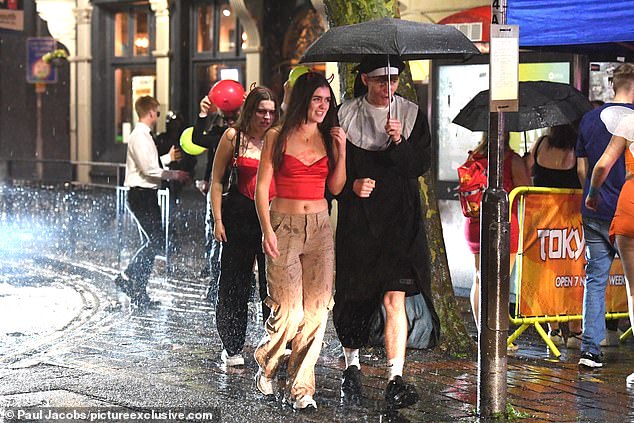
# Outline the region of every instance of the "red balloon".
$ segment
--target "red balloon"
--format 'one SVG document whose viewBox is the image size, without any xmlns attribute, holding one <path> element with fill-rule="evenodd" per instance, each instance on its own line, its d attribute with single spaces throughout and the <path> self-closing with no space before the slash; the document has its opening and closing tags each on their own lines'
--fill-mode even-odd
<svg viewBox="0 0 634 423">
<path fill-rule="evenodd" d="M 234 80 L 227 79 L 219 81 L 213 85 L 208 94 L 209 100 L 217 106 L 221 110 L 225 112 L 231 112 L 239 109 L 243 102 L 245 93 L 244 89 L 240 83 Z"/>
</svg>

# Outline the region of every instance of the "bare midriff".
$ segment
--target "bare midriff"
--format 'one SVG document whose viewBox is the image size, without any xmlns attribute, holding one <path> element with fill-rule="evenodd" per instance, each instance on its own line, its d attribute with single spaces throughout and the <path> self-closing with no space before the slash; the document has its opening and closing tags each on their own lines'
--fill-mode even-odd
<svg viewBox="0 0 634 423">
<path fill-rule="evenodd" d="M 310 214 L 322 212 L 328 208 L 327 202 L 324 198 L 316 200 L 309 200 L 291 199 L 276 197 L 271 202 L 270 210 L 280 213 L 289 214 Z"/>
</svg>

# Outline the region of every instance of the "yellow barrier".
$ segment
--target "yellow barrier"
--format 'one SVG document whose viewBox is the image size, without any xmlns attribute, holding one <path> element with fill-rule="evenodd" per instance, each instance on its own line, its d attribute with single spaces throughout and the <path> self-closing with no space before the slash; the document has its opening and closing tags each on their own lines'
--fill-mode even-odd
<svg viewBox="0 0 634 423">
<path fill-rule="evenodd" d="M 521 326 L 507 339 L 510 346 L 531 324 L 557 358 L 562 354 L 549 338 L 541 323 L 562 322 L 582 319 L 582 310 L 583 288 L 585 280 L 585 242 L 583 234 L 580 210 L 582 191 L 574 189 L 562 189 L 535 187 L 517 187 L 509 194 L 509 205 L 512 209 L 514 202 L 518 198 L 519 240 L 516 262 L 516 297 L 515 316 L 510 317 L 511 323 Z M 618 258 L 612 265 L 606 296 L 606 319 L 616 319 L 628 317 L 626 292 L 622 266 Z"/>
</svg>

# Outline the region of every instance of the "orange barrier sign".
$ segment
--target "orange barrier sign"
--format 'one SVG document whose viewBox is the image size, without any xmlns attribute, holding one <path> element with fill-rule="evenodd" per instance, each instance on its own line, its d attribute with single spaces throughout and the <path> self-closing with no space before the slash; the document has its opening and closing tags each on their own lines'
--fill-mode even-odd
<svg viewBox="0 0 634 423">
<path fill-rule="evenodd" d="M 518 287 L 518 297 L 519 315 L 526 317 L 564 315 L 580 315 L 582 311 L 582 303 L 585 278 L 585 243 L 580 212 L 582 192 L 576 189 L 574 194 L 548 193 L 524 193 L 524 204 L 522 242 L 519 249 L 523 252 L 521 266 L 520 283 Z M 611 269 L 607 291 L 606 312 L 627 312 L 627 300 L 624 275 L 620 260 L 616 258 Z"/>
</svg>

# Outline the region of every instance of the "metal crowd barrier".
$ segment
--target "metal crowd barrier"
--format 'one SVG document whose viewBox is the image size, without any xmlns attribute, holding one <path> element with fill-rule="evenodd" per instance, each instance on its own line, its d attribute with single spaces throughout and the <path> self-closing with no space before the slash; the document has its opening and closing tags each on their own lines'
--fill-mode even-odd
<svg viewBox="0 0 634 423">
<path fill-rule="evenodd" d="M 125 164 L 121 163 L 86 161 L 73 161 L 54 159 L 10 158 L 12 159 L 0 160 L 0 179 L 11 179 L 56 182 L 67 182 L 89 186 L 102 187 L 109 187 L 122 186 L 125 178 Z M 83 180 L 89 178 L 89 183 Z"/>
<path fill-rule="evenodd" d="M 54 182 L 68 182 L 74 185 L 80 185 L 103 188 L 114 188 L 116 192 L 116 217 L 117 235 L 119 251 L 118 256 L 119 268 L 121 268 L 124 234 L 133 218 L 126 207 L 128 188 L 123 186 L 125 175 L 125 163 L 85 161 L 74 161 L 51 159 L 12 158 L 7 160 L 0 160 L 0 179 L 23 180 Z M 170 209 L 171 205 L 169 189 L 160 189 L 158 193 L 158 200 L 161 211 L 162 224 L 165 232 L 164 253 L 156 258 L 165 262 L 165 267 L 170 274 L 172 268 L 170 248 Z M 90 179 L 90 182 L 80 182 L 79 174 Z M 139 232 L 139 237 L 143 240 L 144 236 L 135 222 L 135 226 Z"/>
<path fill-rule="evenodd" d="M 559 313 L 552 315 L 527 315 L 520 307 L 520 297 L 523 272 L 523 259 L 526 252 L 524 248 L 524 239 L 526 204 L 526 197 L 532 194 L 550 194 L 561 195 L 580 194 L 582 190 L 570 189 L 558 189 L 538 187 L 517 187 L 509 195 L 509 206 L 512 211 L 516 198 L 518 202 L 518 217 L 520 232 L 519 246 L 515 264 L 516 268 L 516 279 L 510 283 L 516 283 L 516 304 L 515 315 L 510 316 L 510 322 L 520 327 L 507 339 L 507 345 L 512 346 L 514 341 L 530 326 L 534 326 L 537 332 L 555 356 L 559 357 L 561 353 L 551 340 L 542 326 L 543 323 L 566 322 L 583 319 L 581 314 L 571 314 Z M 606 312 L 605 319 L 615 319 L 628 318 L 628 312 Z M 620 337 L 621 341 L 632 333 L 632 327 Z M 545 282 L 540 278 L 540 284 Z M 542 227 L 547 228 L 545 223 Z M 511 220 L 513 215 L 510 212 Z"/>
</svg>

